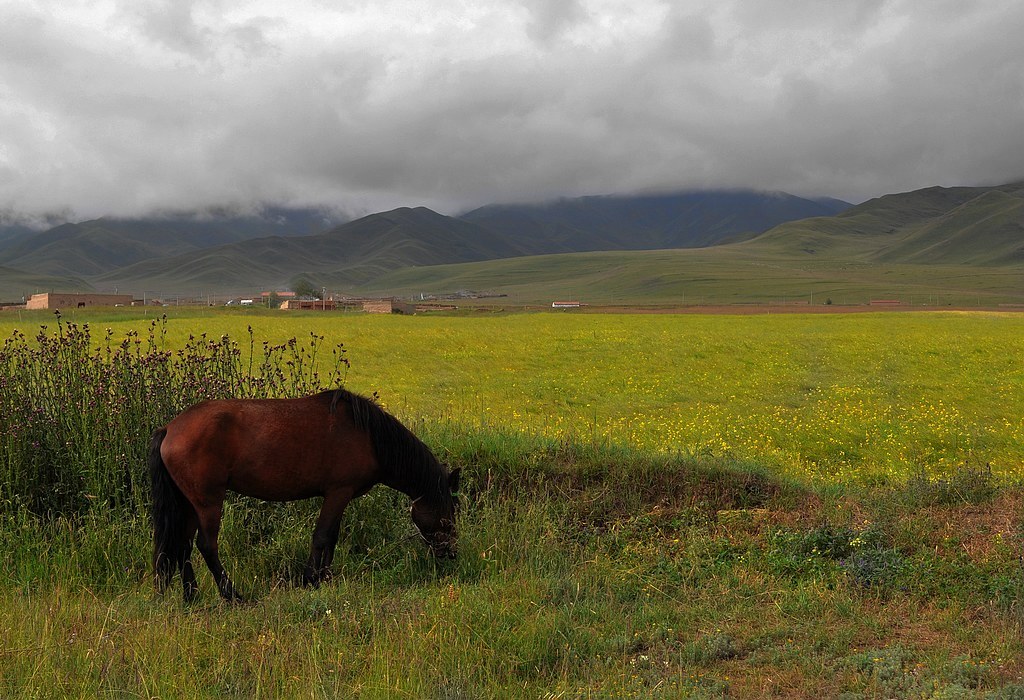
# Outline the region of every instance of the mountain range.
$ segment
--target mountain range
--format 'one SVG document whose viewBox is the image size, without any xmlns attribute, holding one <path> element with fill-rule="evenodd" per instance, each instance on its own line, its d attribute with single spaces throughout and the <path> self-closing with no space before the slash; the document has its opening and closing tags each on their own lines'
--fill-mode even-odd
<svg viewBox="0 0 1024 700">
<path fill-rule="evenodd" d="M 80 223 L 67 223 L 44 231 L 12 230 L 0 238 L 0 266 L 8 283 L 0 285 L 0 293 L 21 282 L 69 290 L 90 288 L 222 292 L 235 289 L 284 288 L 300 277 L 347 288 L 366 284 L 384 273 L 407 267 L 478 261 L 556 253 L 706 246 L 750 237 L 786 220 L 837 213 L 850 205 L 836 200 L 810 200 L 786 194 L 742 191 L 713 191 L 637 196 L 584 197 L 539 204 L 491 205 L 452 218 L 419 206 L 378 213 L 330 227 L 322 212 L 306 210 L 272 210 L 259 216 L 185 216 L 137 219 L 104 218 Z"/>
<path fill-rule="evenodd" d="M 58 226 L 45 231 L 12 231 L 0 236 L 0 299 L 34 291 L 88 289 L 212 294 L 291 287 L 299 278 L 343 292 L 388 294 L 467 289 L 511 290 L 540 298 L 563 291 L 596 297 L 676 298 L 685 289 L 703 288 L 730 298 L 763 297 L 811 287 L 887 294 L 949 288 L 951 279 L 971 293 L 981 290 L 999 300 L 1024 301 L 1024 182 L 990 187 L 935 187 L 880 197 L 855 206 L 838 200 L 802 198 L 783 193 L 716 191 L 564 199 L 546 203 L 491 205 L 449 217 L 422 207 L 394 209 L 335 225 L 321 211 L 279 210 L 257 217 L 205 216 L 99 220 Z"/>
</svg>

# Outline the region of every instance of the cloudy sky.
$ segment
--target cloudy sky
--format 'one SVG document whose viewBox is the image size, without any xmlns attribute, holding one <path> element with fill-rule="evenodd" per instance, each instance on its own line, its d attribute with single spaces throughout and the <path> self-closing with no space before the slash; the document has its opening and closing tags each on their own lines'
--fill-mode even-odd
<svg viewBox="0 0 1024 700">
<path fill-rule="evenodd" d="M 1024 3 L 1019 0 L 467 0 L 454 1 L 326 0 L 0 0 L 0 211 L 37 215 L 60 211 L 77 217 L 264 203 L 332 206 L 357 214 L 403 205 L 426 205 L 448 213 L 488 202 L 541 200 L 561 196 L 698 188 L 747 187 L 853 200 L 932 185 L 989 184 L 1024 179 Z"/>
</svg>

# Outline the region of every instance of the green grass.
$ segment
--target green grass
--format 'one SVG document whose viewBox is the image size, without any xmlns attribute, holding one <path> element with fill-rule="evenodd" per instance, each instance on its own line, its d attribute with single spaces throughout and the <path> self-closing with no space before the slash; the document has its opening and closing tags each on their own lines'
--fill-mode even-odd
<svg viewBox="0 0 1024 700">
<path fill-rule="evenodd" d="M 1022 317 L 1013 313 L 749 317 L 530 315 L 490 317 L 390 317 L 272 314 L 255 310 L 171 316 L 162 342 L 170 349 L 186 348 L 190 335 L 231 333 L 246 364 L 247 327 L 272 344 L 317 333 L 347 348 L 349 388 L 380 393 L 384 402 L 465 476 L 459 560 L 437 566 L 413 539 L 404 496 L 381 488 L 353 504 L 347 515 L 334 581 L 315 591 L 296 587 L 317 504 L 263 504 L 233 498 L 226 513 L 222 553 L 235 581 L 257 601 L 245 607 L 220 604 L 205 568 L 200 569 L 201 600 L 192 606 L 153 592 L 149 568 L 150 533 L 141 503 L 94 499 L 66 512 L 32 512 L 9 501 L 0 505 L 0 696 L 21 697 L 666 697 L 1017 697 L 1024 689 L 1021 456 Z M 78 312 L 64 321 L 89 325 L 101 358 L 107 326 L 115 341 L 148 321 L 113 312 Z"/>
<path fill-rule="evenodd" d="M 988 505 L 1001 514 L 1022 504 L 1020 491 L 1004 491 L 996 500 L 950 506 L 939 512 L 901 506 L 905 494 L 859 493 L 819 501 L 814 494 L 731 467 L 659 462 L 619 453 L 566 454 L 525 443 L 519 457 L 543 470 L 478 477 L 464 505 L 462 553 L 455 565 L 437 570 L 414 544 L 399 539 L 408 522 L 388 492 L 373 493 L 351 511 L 336 580 L 318 590 L 294 588 L 277 557 L 301 559 L 312 513 L 302 506 L 239 523 L 243 505 L 235 503 L 225 527 L 224 557 L 258 602 L 242 607 L 218 603 L 205 570 L 201 603 L 185 608 L 175 596 L 156 597 L 145 576 L 145 523 L 135 522 L 109 544 L 110 523 L 32 528 L 32 536 L 46 538 L 45 551 L 25 556 L 38 578 L 26 577 L 18 555 L 7 553 L 0 595 L 0 626 L 6 631 L 0 693 L 19 697 L 82 697 L 138 693 L 163 697 L 545 697 L 699 697 L 780 695 L 874 697 L 960 693 L 955 697 L 983 697 L 1022 682 L 1020 532 L 1002 532 L 997 517 L 952 531 L 941 524 Z M 698 498 L 657 475 L 687 474 L 683 484 L 714 482 L 713 498 Z M 608 456 L 622 467 L 582 483 L 564 476 L 580 469 L 599 475 Z M 479 436 L 469 460 L 490 459 L 488 436 Z M 634 487 L 604 480 L 624 473 L 644 477 Z M 931 533 L 925 540 L 911 538 L 910 531 Z"/>
</svg>

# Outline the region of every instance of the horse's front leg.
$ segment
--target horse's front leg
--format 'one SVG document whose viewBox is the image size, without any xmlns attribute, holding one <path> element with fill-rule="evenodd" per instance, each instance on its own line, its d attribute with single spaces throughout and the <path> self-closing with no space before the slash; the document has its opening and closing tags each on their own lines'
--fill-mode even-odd
<svg viewBox="0 0 1024 700">
<path fill-rule="evenodd" d="M 330 492 L 325 496 L 312 537 L 310 556 L 303 573 L 303 584 L 309 586 L 318 586 L 320 582 L 331 578 L 331 565 L 339 536 L 341 520 L 344 512 L 353 495 L 350 490 Z"/>
</svg>

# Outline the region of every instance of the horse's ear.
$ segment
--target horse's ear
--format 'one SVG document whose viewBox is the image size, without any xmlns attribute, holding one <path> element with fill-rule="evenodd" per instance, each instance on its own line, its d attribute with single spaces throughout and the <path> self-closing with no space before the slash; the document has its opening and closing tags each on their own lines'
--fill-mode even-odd
<svg viewBox="0 0 1024 700">
<path fill-rule="evenodd" d="M 457 493 L 460 479 L 461 467 L 457 467 L 449 473 L 448 482 L 451 493 Z"/>
</svg>

